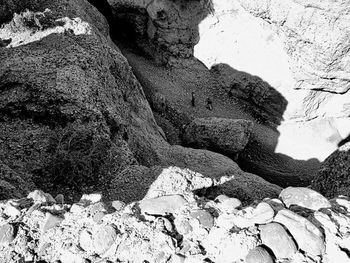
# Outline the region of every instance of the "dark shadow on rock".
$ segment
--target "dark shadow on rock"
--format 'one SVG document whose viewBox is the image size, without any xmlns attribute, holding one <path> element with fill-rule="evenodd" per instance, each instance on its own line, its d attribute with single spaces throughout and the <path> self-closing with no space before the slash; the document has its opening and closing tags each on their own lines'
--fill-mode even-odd
<svg viewBox="0 0 350 263">
<path fill-rule="evenodd" d="M 338 147 L 341 147 L 342 146 L 348 142 L 350 142 L 350 133 L 349 135 L 338 143 Z"/>
<path fill-rule="evenodd" d="M 339 195 L 350 196 L 350 143 L 348 142 L 340 146 L 339 149 L 334 152 L 321 164 L 320 168 L 315 176 L 312 181 L 311 185 L 312 189 L 316 190 L 328 198 L 333 198 Z"/>
</svg>

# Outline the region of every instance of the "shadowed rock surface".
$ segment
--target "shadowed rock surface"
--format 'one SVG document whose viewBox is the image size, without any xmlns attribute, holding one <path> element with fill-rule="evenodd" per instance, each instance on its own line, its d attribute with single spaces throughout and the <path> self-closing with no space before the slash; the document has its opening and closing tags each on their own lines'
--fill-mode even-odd
<svg viewBox="0 0 350 263">
<path fill-rule="evenodd" d="M 311 187 L 325 196 L 329 198 L 333 198 L 334 196 L 341 195 L 349 196 L 350 194 L 350 143 L 346 143 L 333 153 L 325 160 L 321 166 L 319 171 L 315 176 L 311 184 Z"/>
</svg>

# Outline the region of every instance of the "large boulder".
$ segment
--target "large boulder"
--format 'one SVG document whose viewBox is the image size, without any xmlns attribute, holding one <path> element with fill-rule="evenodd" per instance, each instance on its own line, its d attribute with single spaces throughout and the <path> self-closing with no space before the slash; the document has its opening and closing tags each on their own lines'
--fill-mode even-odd
<svg viewBox="0 0 350 263">
<path fill-rule="evenodd" d="M 1 12 L 5 12 L 3 17 L 11 16 L 12 20 L 4 19 L 0 32 L 0 38 L 11 41 L 5 46 L 0 48 L 0 141 L 0 158 L 4 164 L 18 174 L 27 173 L 32 175 L 32 180 L 40 187 L 53 192 L 60 191 L 68 192 L 79 191 L 93 185 L 107 185 L 112 175 L 137 162 L 147 165 L 154 165 L 159 161 L 158 146 L 167 144 L 162 137 L 141 87 L 135 78 L 126 60 L 110 39 L 106 19 L 92 6 L 84 0 L 74 0 L 65 5 L 60 1 L 10 1 L 1 2 L 0 7 Z"/>
<path fill-rule="evenodd" d="M 304 160 L 315 158 L 322 161 L 337 148 L 337 144 L 350 133 L 349 102 L 350 97 L 349 44 L 349 3 L 344 1 L 325 1 L 321 3 L 313 0 L 301 1 L 290 0 L 281 2 L 277 0 L 267 1 L 249 0 L 225 1 L 213 0 L 214 11 L 199 24 L 200 41 L 195 47 L 194 55 L 215 71 L 217 77 L 228 96 L 234 96 L 243 99 L 259 110 L 253 110 L 264 119 L 269 116 L 269 120 L 277 124 L 280 137 L 275 152 L 288 155 L 295 159 Z M 256 76 L 260 78 L 260 84 L 256 80 Z M 318 147 L 307 147 L 311 144 Z"/>
<path fill-rule="evenodd" d="M 248 142 L 252 127 L 252 122 L 245 120 L 239 120 L 211 117 L 210 117 L 208 118 L 196 118 L 187 126 L 184 135 L 184 142 L 191 147 L 206 149 L 223 153 L 230 156 L 234 156 L 241 151 L 242 151 Z"/>
<path fill-rule="evenodd" d="M 350 196 L 350 143 L 348 142 L 340 147 L 325 160 L 321 166 L 320 169 L 314 178 L 311 184 L 311 187 L 325 196 L 329 198 L 332 198 L 338 195 Z"/>
</svg>

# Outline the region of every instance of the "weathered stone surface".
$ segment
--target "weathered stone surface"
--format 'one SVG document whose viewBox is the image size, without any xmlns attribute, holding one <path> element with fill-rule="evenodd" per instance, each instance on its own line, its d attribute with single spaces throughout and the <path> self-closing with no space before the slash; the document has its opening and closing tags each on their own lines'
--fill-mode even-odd
<svg viewBox="0 0 350 263">
<path fill-rule="evenodd" d="M 315 176 L 311 184 L 311 187 L 325 196 L 329 198 L 336 197 L 337 195 L 341 195 L 350 196 L 350 164 L 349 160 L 350 156 L 350 143 L 348 142 L 342 146 L 328 157 L 323 163 L 318 172 Z"/>
<path fill-rule="evenodd" d="M 297 243 L 298 247 L 304 251 L 310 254 L 315 256 L 323 254 L 325 250 L 325 246 L 324 239 L 323 235 L 318 228 L 309 221 L 301 216 L 298 215 L 291 211 L 285 209 L 278 212 L 273 220 L 285 226 L 289 231 Z"/>
<path fill-rule="evenodd" d="M 42 233 L 43 233 L 52 228 L 58 225 L 62 222 L 64 218 L 61 217 L 56 215 L 50 214 L 52 213 L 47 212 L 45 216 L 45 219 L 42 228 Z"/>
<path fill-rule="evenodd" d="M 156 198 L 144 199 L 139 202 L 139 205 L 141 212 L 146 214 L 153 215 L 163 215 L 172 214 L 178 210 L 188 202 L 180 195 L 166 195 L 164 196 L 158 197 Z"/>
<path fill-rule="evenodd" d="M 246 257 L 245 262 L 248 263 L 273 263 L 274 261 L 270 254 L 269 254 L 267 250 L 262 247 L 257 247 L 249 251 L 248 255 Z"/>
<path fill-rule="evenodd" d="M 350 88 L 349 69 L 349 41 L 343 41 L 349 37 L 349 19 L 347 15 L 349 4 L 341 0 L 335 4 L 331 1 L 325 1 L 321 4 L 314 1 L 299 1 L 289 0 L 281 3 L 277 0 L 263 2 L 256 0 L 227 1 L 213 0 L 214 10 L 199 26 L 200 40 L 195 49 L 195 57 L 201 60 L 209 68 L 216 69 L 216 75 L 222 84 L 222 92 L 226 92 L 227 96 L 239 98 L 252 105 L 252 109 L 258 117 L 277 124 L 283 121 L 278 128 L 279 134 L 278 142 L 275 152 L 282 153 L 299 160 L 308 160 L 315 157 L 322 162 L 336 148 L 338 143 L 350 133 L 349 105 L 350 93 L 346 91 Z"/>
<path fill-rule="evenodd" d="M 15 231 L 15 227 L 13 225 L 9 224 L 5 224 L 5 225 L 0 226 L 0 243 L 3 244 L 7 244 L 13 241 L 15 237 L 16 233 Z"/>
<path fill-rule="evenodd" d="M 137 40 L 137 44 L 149 53 L 159 61 L 172 64 L 176 60 L 180 58 L 188 58 L 193 56 L 193 47 L 199 41 L 198 23 L 212 10 L 211 1 L 206 0 L 196 1 L 169 1 L 171 0 L 161 1 L 158 0 L 154 1 L 135 1 L 133 0 L 123 1 L 107 0 L 112 8 L 114 17 L 117 21 L 126 25 L 133 30 Z"/>
<path fill-rule="evenodd" d="M 292 205 L 296 205 L 307 208 L 312 210 L 316 210 L 316 211 L 322 208 L 330 208 L 331 206 L 330 202 L 323 196 L 317 192 L 311 189 L 303 187 L 289 187 L 282 190 L 282 191 L 279 196 L 287 207 L 288 208 Z"/>
<path fill-rule="evenodd" d="M 97 232 L 92 233 L 92 240 L 95 252 L 99 254 L 102 254 L 108 250 L 116 240 L 118 236 L 118 234 L 117 230 L 115 226 L 109 225 L 105 225 L 107 226 L 102 226 L 95 231 Z"/>
<path fill-rule="evenodd" d="M 208 211 L 204 210 L 195 210 L 190 213 L 190 215 L 191 217 L 197 219 L 201 225 L 205 228 L 209 229 L 214 226 L 214 221 L 213 217 Z"/>
<path fill-rule="evenodd" d="M 186 128 L 184 136 L 184 140 L 187 145 L 194 148 L 206 149 L 227 154 L 233 156 L 243 150 L 248 142 L 252 127 L 252 122 L 245 120 L 236 120 L 212 117 L 213 118 L 198 118 L 193 120 Z"/>
<path fill-rule="evenodd" d="M 297 247 L 291 236 L 287 232 L 281 224 L 275 223 L 270 223 L 268 224 L 259 226 L 260 233 L 260 237 L 262 241 L 262 243 L 272 250 L 276 258 L 291 258 L 297 251 Z"/>
</svg>

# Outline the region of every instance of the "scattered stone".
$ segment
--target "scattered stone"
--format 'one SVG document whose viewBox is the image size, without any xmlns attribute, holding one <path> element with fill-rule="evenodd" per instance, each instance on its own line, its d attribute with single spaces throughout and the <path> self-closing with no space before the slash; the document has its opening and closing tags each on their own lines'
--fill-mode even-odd
<svg viewBox="0 0 350 263">
<path fill-rule="evenodd" d="M 289 208 L 292 205 L 298 205 L 298 206 L 307 208 L 316 211 L 322 208 L 330 208 L 331 206 L 330 202 L 323 196 L 315 191 L 311 189 L 303 187 L 288 187 L 281 192 L 279 197 L 283 200 L 284 204 Z"/>
<path fill-rule="evenodd" d="M 54 198 L 51 195 L 40 190 L 36 190 L 28 194 L 27 198 L 31 198 L 34 202 L 34 203 L 47 204 L 54 204 L 56 202 Z"/>
<path fill-rule="evenodd" d="M 124 202 L 117 200 L 113 201 L 112 202 L 112 207 L 118 212 L 123 210 L 126 204 Z"/>
<path fill-rule="evenodd" d="M 182 207 L 187 204 L 187 202 L 182 196 L 178 195 L 166 195 L 168 196 L 163 196 L 156 198 L 140 200 L 139 205 L 140 208 L 142 213 L 150 215 L 162 215 L 164 216 L 168 214 L 172 214 L 176 211 L 180 209 Z"/>
<path fill-rule="evenodd" d="M 228 198 L 223 200 L 217 205 L 219 209 L 223 212 L 229 213 L 233 213 L 236 209 L 240 207 L 242 204 L 240 200 L 236 198 Z"/>
<path fill-rule="evenodd" d="M 289 231 L 291 233 L 299 248 L 311 255 L 314 256 L 322 255 L 324 253 L 325 249 L 324 239 L 323 235 L 318 228 L 309 221 L 301 216 L 300 216 L 293 212 L 285 209 L 278 212 L 274 219 L 274 221 L 279 223 L 285 226 Z"/>
<path fill-rule="evenodd" d="M 260 232 L 260 236 L 262 243 L 272 250 L 277 259 L 283 259 L 290 258 L 297 252 L 297 247 L 291 236 L 287 232 L 281 224 L 275 223 L 270 223 L 266 225 L 260 225 L 259 228 Z"/>
<path fill-rule="evenodd" d="M 250 219 L 253 224 L 264 224 L 268 223 L 272 221 L 275 214 L 273 209 L 272 209 L 270 205 L 264 202 L 262 202 L 257 205 L 253 212 L 253 216 Z"/>
<path fill-rule="evenodd" d="M 48 230 L 60 224 L 60 223 L 65 219 L 59 216 L 54 215 L 48 212 L 47 212 L 45 216 L 44 224 L 43 225 L 42 229 L 42 233 L 44 233 Z"/>
<path fill-rule="evenodd" d="M 184 263 L 186 258 L 185 256 L 179 254 L 175 254 L 171 256 L 169 263 Z"/>
<path fill-rule="evenodd" d="M 95 252 L 99 254 L 102 254 L 108 250 L 117 239 L 118 235 L 116 227 L 115 227 L 111 225 L 107 225 L 99 228 L 92 234 L 92 239 Z"/>
<path fill-rule="evenodd" d="M 64 195 L 62 194 L 58 194 L 55 198 L 56 203 L 62 205 L 64 204 Z"/>
<path fill-rule="evenodd" d="M 80 203 L 87 205 L 88 205 L 99 202 L 102 200 L 102 194 L 98 193 L 93 193 L 91 194 L 84 194 L 81 198 L 79 202 Z"/>
<path fill-rule="evenodd" d="M 6 224 L 1 226 L 0 227 L 0 244 L 7 244 L 12 242 L 15 238 L 16 234 L 15 227 L 11 224 Z"/>
<path fill-rule="evenodd" d="M 79 244 L 81 247 L 83 249 L 88 252 L 92 251 L 94 250 L 92 238 L 91 231 L 90 233 L 87 229 L 83 229 L 80 234 L 79 237 Z"/>
<path fill-rule="evenodd" d="M 204 228 L 210 229 L 214 224 L 214 220 L 212 216 L 208 211 L 204 210 L 200 209 L 202 210 L 196 210 L 191 212 L 190 215 L 192 218 L 196 218 Z"/>
<path fill-rule="evenodd" d="M 21 215 L 21 211 L 16 207 L 12 205 L 12 204 L 8 202 L 5 207 L 4 212 L 6 215 L 12 218 L 15 218 Z"/>
<path fill-rule="evenodd" d="M 246 263 L 274 263 L 274 261 L 270 254 L 269 254 L 267 250 L 262 247 L 259 246 L 249 251 L 249 252 L 245 260 Z"/>
</svg>

